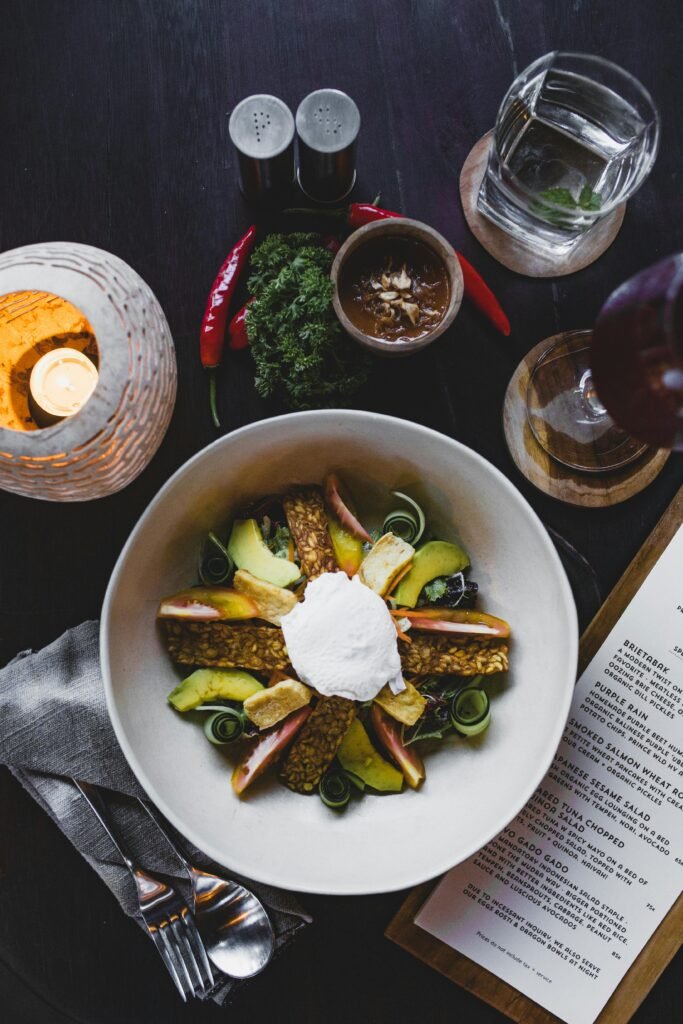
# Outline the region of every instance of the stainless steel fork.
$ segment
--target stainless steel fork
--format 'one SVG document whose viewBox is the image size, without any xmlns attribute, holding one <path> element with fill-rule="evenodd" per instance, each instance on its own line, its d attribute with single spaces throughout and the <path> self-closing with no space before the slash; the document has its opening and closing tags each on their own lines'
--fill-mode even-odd
<svg viewBox="0 0 683 1024">
<path fill-rule="evenodd" d="M 213 973 L 202 941 L 188 907 L 174 888 L 150 875 L 135 863 L 116 831 L 102 795 L 97 787 L 90 783 L 74 779 L 74 783 L 88 803 L 118 851 L 136 884 L 140 913 L 148 932 L 184 1001 L 189 996 L 205 996 L 214 985 Z"/>
</svg>

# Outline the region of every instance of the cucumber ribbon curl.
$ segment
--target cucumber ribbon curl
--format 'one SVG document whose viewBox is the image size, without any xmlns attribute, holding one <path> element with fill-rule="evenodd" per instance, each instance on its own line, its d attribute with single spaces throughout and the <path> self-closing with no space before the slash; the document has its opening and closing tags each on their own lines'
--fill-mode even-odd
<svg viewBox="0 0 683 1024">
<path fill-rule="evenodd" d="M 201 582 L 208 586 L 220 585 L 227 582 L 235 569 L 234 562 L 225 546 L 213 532 L 209 532 L 206 539 L 202 552 L 199 565 L 199 575 Z"/>
<path fill-rule="evenodd" d="M 318 791 L 321 799 L 326 806 L 332 809 L 340 809 L 346 806 L 349 801 L 351 793 L 351 783 L 344 773 L 336 771 L 328 771 L 321 780 L 318 787 Z"/>
<path fill-rule="evenodd" d="M 205 735 L 210 742 L 216 745 L 221 745 L 233 742 L 243 735 L 248 720 L 243 710 L 227 706 L 223 707 L 200 706 L 198 710 L 213 711 L 205 720 L 203 728 Z"/>
<path fill-rule="evenodd" d="M 392 533 L 407 543 L 414 545 L 418 543 L 424 532 L 425 526 L 425 516 L 419 504 L 409 496 L 401 492 L 391 491 L 392 495 L 405 503 L 406 507 L 401 508 L 391 511 L 385 518 L 383 525 L 383 533 Z"/>
<path fill-rule="evenodd" d="M 459 691 L 454 697 L 451 704 L 450 716 L 453 727 L 462 734 L 468 736 L 474 736 L 480 734 L 488 728 L 491 718 L 489 696 L 484 690 L 471 686 Z"/>
</svg>

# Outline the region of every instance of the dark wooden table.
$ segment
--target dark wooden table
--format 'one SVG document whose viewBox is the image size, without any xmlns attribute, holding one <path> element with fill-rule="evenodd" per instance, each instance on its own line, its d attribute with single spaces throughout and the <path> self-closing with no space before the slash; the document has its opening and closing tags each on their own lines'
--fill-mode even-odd
<svg viewBox="0 0 683 1024">
<path fill-rule="evenodd" d="M 380 189 L 384 204 L 431 223 L 471 258 L 496 288 L 513 322 L 512 338 L 501 340 L 471 308 L 463 308 L 454 332 L 411 361 L 379 364 L 359 405 L 432 426 L 474 448 L 510 476 L 548 525 L 561 533 L 590 560 L 605 596 L 681 484 L 681 459 L 674 457 L 648 491 L 614 509 L 593 513 L 556 504 L 520 480 L 506 452 L 499 419 L 505 386 L 519 358 L 539 340 L 564 328 L 590 325 L 603 300 L 618 283 L 681 245 L 681 20 L 677 0 L 557 0 L 369 0 L 1 0 L 0 16 L 0 250 L 38 241 L 70 239 L 103 247 L 128 261 L 152 286 L 166 312 L 178 350 L 178 405 L 166 441 L 148 469 L 124 492 L 93 504 L 47 505 L 2 493 L 0 656 L 3 664 L 19 649 L 43 645 L 83 619 L 97 617 L 109 574 L 127 534 L 157 489 L 182 462 L 215 437 L 206 408 L 206 382 L 197 360 L 197 332 L 209 284 L 227 249 L 250 221 L 236 187 L 236 167 L 228 136 L 228 112 L 246 94 L 265 90 L 283 98 L 293 108 L 313 87 L 336 86 L 356 97 L 362 114 L 357 195 L 370 200 Z M 383 940 L 383 929 L 402 899 L 399 894 L 357 899 L 306 898 L 317 924 L 226 1012 L 211 1006 L 182 1006 L 157 962 L 153 948 L 65 839 L 5 771 L 0 778 L 0 1013 L 8 1024 L 67 1022 L 106 1024 L 238 1020 L 312 1022 L 503 1021 L 500 1016 Z M 663 116 L 663 146 L 650 179 L 630 205 L 619 240 L 598 264 L 566 280 L 536 281 L 513 275 L 483 252 L 464 226 L 456 184 L 468 148 L 491 126 L 500 100 L 516 72 L 551 48 L 597 52 L 624 65 L 652 90 Z M 228 360 L 219 378 L 224 431 L 280 411 L 254 397 L 249 356 Z M 671 966 L 635 1018 L 641 1024 L 674 1020 L 681 998 L 680 972 Z"/>
</svg>

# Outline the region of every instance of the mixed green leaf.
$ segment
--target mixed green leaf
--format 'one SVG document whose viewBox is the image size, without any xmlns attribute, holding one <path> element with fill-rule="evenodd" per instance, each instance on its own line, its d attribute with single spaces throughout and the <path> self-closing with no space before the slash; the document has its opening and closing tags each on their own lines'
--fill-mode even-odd
<svg viewBox="0 0 683 1024">
<path fill-rule="evenodd" d="M 265 542 L 270 551 L 277 557 L 285 559 L 290 559 L 290 549 L 292 545 L 292 537 L 288 526 L 274 522 L 268 517 L 264 517 L 260 525 L 261 532 Z"/>
<path fill-rule="evenodd" d="M 418 741 L 431 740 L 442 740 L 454 729 L 451 714 L 451 707 L 454 697 L 464 689 L 478 686 L 483 676 L 476 676 L 467 678 L 455 677 L 435 677 L 427 678 L 420 686 L 420 693 L 426 698 L 428 703 L 422 716 L 414 727 L 403 729 L 403 744 L 408 746 Z"/>
<path fill-rule="evenodd" d="M 445 595 L 447 591 L 447 581 L 446 577 L 438 577 L 424 586 L 423 595 L 426 603 L 435 603 Z"/>
</svg>

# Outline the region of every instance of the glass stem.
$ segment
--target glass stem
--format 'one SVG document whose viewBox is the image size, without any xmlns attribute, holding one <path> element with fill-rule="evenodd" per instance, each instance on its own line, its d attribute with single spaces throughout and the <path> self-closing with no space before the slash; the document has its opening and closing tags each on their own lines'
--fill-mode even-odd
<svg viewBox="0 0 683 1024">
<path fill-rule="evenodd" d="M 586 369 L 580 379 L 578 389 L 582 397 L 587 413 L 592 420 L 606 420 L 610 418 L 605 407 L 600 400 L 594 385 L 591 369 Z"/>
</svg>

